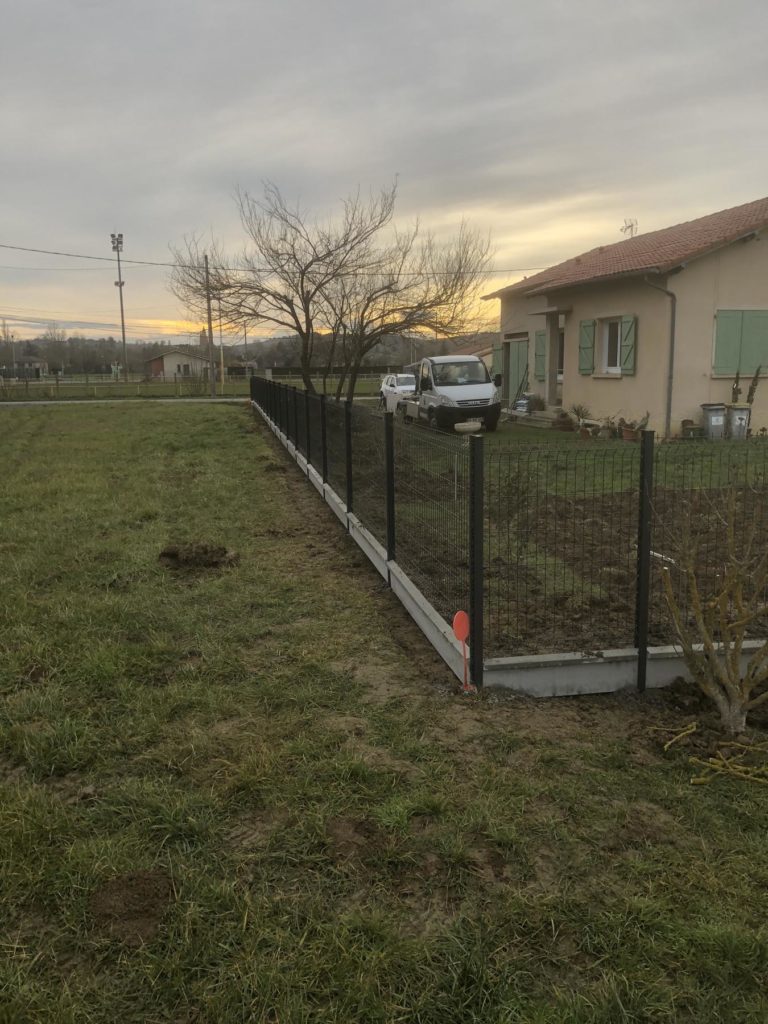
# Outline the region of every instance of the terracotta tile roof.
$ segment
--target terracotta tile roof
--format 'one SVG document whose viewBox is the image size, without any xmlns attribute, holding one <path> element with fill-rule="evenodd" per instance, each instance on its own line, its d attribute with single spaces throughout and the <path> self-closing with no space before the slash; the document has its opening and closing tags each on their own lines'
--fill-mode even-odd
<svg viewBox="0 0 768 1024">
<path fill-rule="evenodd" d="M 667 272 L 689 261 L 737 240 L 768 225 L 768 198 L 764 198 L 680 224 L 593 249 L 484 297 L 489 300 L 513 292 L 535 295 L 564 287 L 649 272 Z"/>
</svg>

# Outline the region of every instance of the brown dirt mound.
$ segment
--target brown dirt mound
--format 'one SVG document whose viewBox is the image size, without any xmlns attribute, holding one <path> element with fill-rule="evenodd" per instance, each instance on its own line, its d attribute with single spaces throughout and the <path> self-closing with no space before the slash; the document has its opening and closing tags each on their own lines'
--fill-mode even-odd
<svg viewBox="0 0 768 1024">
<path fill-rule="evenodd" d="M 182 569 L 207 568 L 216 568 L 233 564 L 238 560 L 238 554 L 221 545 L 215 545 L 203 542 L 193 542 L 188 544 L 169 545 L 160 552 L 159 559 L 161 563 L 169 567 Z"/>
<path fill-rule="evenodd" d="M 154 939 L 172 892 L 171 880 L 164 872 L 155 870 L 135 872 L 113 878 L 98 888 L 91 897 L 90 910 L 96 927 L 101 933 L 132 946 L 138 946 Z"/>
</svg>

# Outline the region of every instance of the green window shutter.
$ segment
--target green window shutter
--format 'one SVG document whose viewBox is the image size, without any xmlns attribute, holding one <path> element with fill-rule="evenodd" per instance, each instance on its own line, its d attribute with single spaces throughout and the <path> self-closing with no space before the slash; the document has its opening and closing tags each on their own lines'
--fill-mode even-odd
<svg viewBox="0 0 768 1024">
<path fill-rule="evenodd" d="M 739 369 L 742 333 L 742 310 L 718 310 L 716 318 L 715 350 L 713 370 L 716 374 L 735 374 Z"/>
<path fill-rule="evenodd" d="M 584 375 L 591 375 L 594 371 L 594 356 L 596 324 L 596 320 L 586 320 L 580 322 L 579 333 L 579 374 Z"/>
<path fill-rule="evenodd" d="M 742 375 L 752 375 L 759 366 L 768 370 L 768 310 L 751 310 L 742 312 L 741 348 L 739 369 Z"/>
<path fill-rule="evenodd" d="M 546 349 L 546 332 L 542 330 L 535 333 L 534 362 L 534 375 L 536 380 L 543 381 L 546 379 L 546 363 L 545 359 Z"/>
<path fill-rule="evenodd" d="M 635 373 L 636 351 L 637 321 L 635 316 L 625 316 L 621 318 L 621 341 L 620 362 L 622 375 L 632 375 Z"/>
<path fill-rule="evenodd" d="M 497 343 L 494 343 L 492 353 L 492 364 L 491 375 L 494 376 L 503 372 L 502 367 L 502 346 L 501 341 Z"/>
</svg>

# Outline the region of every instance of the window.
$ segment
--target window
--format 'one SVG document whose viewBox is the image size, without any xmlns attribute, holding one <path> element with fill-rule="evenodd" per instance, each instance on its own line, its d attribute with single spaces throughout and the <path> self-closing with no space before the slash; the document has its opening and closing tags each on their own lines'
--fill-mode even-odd
<svg viewBox="0 0 768 1024">
<path fill-rule="evenodd" d="M 483 362 L 466 361 L 435 363 L 433 369 L 435 381 L 438 386 L 448 386 L 470 384 L 488 383 L 490 379 L 486 366 Z"/>
<path fill-rule="evenodd" d="M 607 373 L 621 373 L 621 321 L 617 319 L 603 321 L 602 328 L 602 352 L 603 356 L 602 363 L 602 370 Z"/>
<path fill-rule="evenodd" d="M 181 374 L 181 365 L 179 364 L 177 364 L 176 368 L 176 372 L 180 374 Z"/>
<path fill-rule="evenodd" d="M 580 375 L 590 375 L 594 374 L 612 376 L 634 375 L 635 371 L 637 335 L 637 317 L 631 316 L 609 317 L 599 320 L 582 320 L 579 325 L 579 336 L 578 369 Z"/>
<path fill-rule="evenodd" d="M 738 372 L 743 375 L 753 375 L 759 365 L 768 370 L 768 310 L 717 310 L 716 320 L 713 373 L 732 376 Z"/>
<path fill-rule="evenodd" d="M 415 386 L 415 379 L 414 375 L 410 374 L 398 374 L 396 378 L 396 382 L 398 386 Z"/>
<path fill-rule="evenodd" d="M 190 375 L 190 366 L 189 364 L 185 364 L 183 366 L 182 373 L 185 377 Z"/>
<path fill-rule="evenodd" d="M 421 367 L 420 390 L 425 390 L 425 384 L 428 391 L 430 387 L 430 381 L 429 364 L 425 361 Z"/>
</svg>

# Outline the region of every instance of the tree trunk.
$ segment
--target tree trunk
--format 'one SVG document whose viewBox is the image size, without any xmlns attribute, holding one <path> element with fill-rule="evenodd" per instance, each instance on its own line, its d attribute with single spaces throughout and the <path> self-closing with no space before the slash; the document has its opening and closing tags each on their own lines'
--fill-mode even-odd
<svg viewBox="0 0 768 1024">
<path fill-rule="evenodd" d="M 347 372 L 346 367 L 343 367 L 340 372 L 339 378 L 336 389 L 335 398 L 337 402 L 341 401 Z"/>
<path fill-rule="evenodd" d="M 347 401 L 353 401 L 356 385 L 357 378 L 359 373 L 361 362 L 358 360 L 351 365 L 349 372 L 349 382 L 347 388 Z"/>
<path fill-rule="evenodd" d="M 736 736 L 744 732 L 746 728 L 746 719 L 747 715 L 745 707 L 740 704 L 732 704 L 727 702 L 720 706 L 721 723 L 726 733 L 730 736 Z"/>
</svg>

